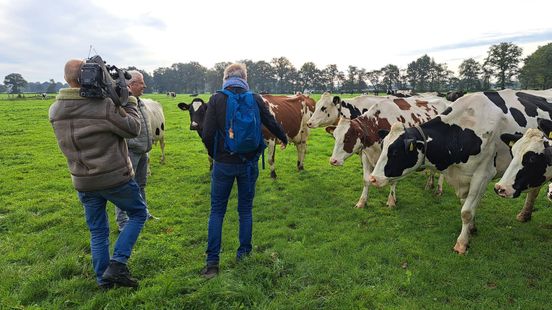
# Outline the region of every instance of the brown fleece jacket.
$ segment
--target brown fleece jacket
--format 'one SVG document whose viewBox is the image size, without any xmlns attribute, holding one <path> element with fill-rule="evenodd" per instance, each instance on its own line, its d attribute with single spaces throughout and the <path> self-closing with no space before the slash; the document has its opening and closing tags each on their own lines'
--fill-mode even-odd
<svg viewBox="0 0 552 310">
<path fill-rule="evenodd" d="M 50 106 L 49 115 L 59 147 L 66 157 L 74 187 L 81 192 L 102 190 L 111 188 L 127 183 L 133 176 L 132 165 L 128 157 L 128 150 L 125 138 L 134 138 L 140 133 L 140 121 L 136 106 L 136 98 L 130 96 L 128 105 L 123 108 L 117 108 L 109 98 L 104 99 L 86 98 L 79 96 L 79 88 L 68 88 L 60 90 L 55 102 Z"/>
</svg>

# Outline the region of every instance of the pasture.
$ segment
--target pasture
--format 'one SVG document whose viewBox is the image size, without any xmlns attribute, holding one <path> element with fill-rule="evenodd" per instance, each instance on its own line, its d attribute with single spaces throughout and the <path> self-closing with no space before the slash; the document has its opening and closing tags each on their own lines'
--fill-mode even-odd
<svg viewBox="0 0 552 310">
<path fill-rule="evenodd" d="M 524 195 L 514 200 L 505 200 L 495 195 L 490 184 L 476 214 L 478 234 L 471 239 L 467 255 L 459 256 L 451 250 L 461 227 L 460 202 L 446 183 L 443 196 L 437 197 L 424 190 L 425 174 L 420 172 L 397 185 L 398 208 L 388 209 L 385 205 L 389 188 L 371 188 L 366 209 L 353 209 L 362 189 L 362 169 L 358 155 L 350 158 L 343 167 L 331 167 L 328 162 L 334 141 L 322 128 L 312 130 L 305 161 L 305 171 L 296 172 L 296 148 L 290 144 L 285 151 L 277 149 L 276 160 L 277 180 L 270 180 L 268 168 L 260 171 L 254 207 L 253 255 L 239 264 L 234 261 L 237 238 L 236 192 L 232 193 L 224 226 L 220 276 L 207 281 L 198 274 L 204 264 L 209 208 L 210 178 L 206 153 L 196 133 L 189 130 L 189 115 L 179 110 L 175 104 L 182 101 L 191 102 L 191 97 L 180 95 L 173 99 L 161 94 L 143 96 L 161 101 L 166 117 L 166 164 L 159 164 L 160 150 L 155 145 L 151 153 L 151 175 L 147 186 L 149 210 L 161 220 L 147 222 L 129 262 L 130 269 L 140 281 L 139 289 L 119 288 L 104 293 L 97 288 L 90 260 L 89 234 L 85 224 L 82 207 L 72 186 L 65 160 L 58 148 L 48 117 L 48 109 L 53 100 L 0 100 L 0 167 L 0 308 L 15 309 L 31 308 L 135 309 L 230 309 L 241 308 L 264 309 L 388 309 L 454 309 L 462 308 L 485 309 L 541 309 L 549 307 L 552 294 L 552 208 L 541 190 L 531 222 L 521 224 L 515 218 L 523 203 Z M 117 236 L 113 206 L 109 204 L 112 240 Z"/>
</svg>

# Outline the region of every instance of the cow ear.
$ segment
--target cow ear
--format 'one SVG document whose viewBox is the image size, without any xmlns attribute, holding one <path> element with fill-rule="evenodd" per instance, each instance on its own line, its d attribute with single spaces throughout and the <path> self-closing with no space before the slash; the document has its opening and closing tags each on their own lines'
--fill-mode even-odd
<svg viewBox="0 0 552 310">
<path fill-rule="evenodd" d="M 405 152 L 408 153 L 414 151 L 416 147 L 416 139 L 410 138 L 404 140 L 405 146 Z"/>
<path fill-rule="evenodd" d="M 500 137 L 503 142 L 510 147 L 511 149 L 514 144 L 514 143 L 518 141 L 522 136 L 521 134 L 511 134 L 505 133 L 507 134 L 502 134 Z"/>
<path fill-rule="evenodd" d="M 378 131 L 378 135 L 380 139 L 381 140 L 382 140 L 388 135 L 390 131 L 386 129 L 381 129 L 379 130 Z"/>
<path fill-rule="evenodd" d="M 180 108 L 180 109 L 185 111 L 189 110 L 190 105 L 187 104 L 183 102 L 177 104 L 178 108 Z"/>
<path fill-rule="evenodd" d="M 538 128 L 538 129 L 542 131 L 545 135 L 547 137 L 550 139 L 552 139 L 552 121 L 550 120 L 540 118 L 537 120 Z"/>
<path fill-rule="evenodd" d="M 329 126 L 325 127 L 326 132 L 331 135 L 333 136 L 333 133 L 336 128 L 336 126 Z"/>
<path fill-rule="evenodd" d="M 338 104 L 342 101 L 341 100 L 339 96 L 334 96 L 333 98 L 333 102 L 334 104 Z"/>
</svg>

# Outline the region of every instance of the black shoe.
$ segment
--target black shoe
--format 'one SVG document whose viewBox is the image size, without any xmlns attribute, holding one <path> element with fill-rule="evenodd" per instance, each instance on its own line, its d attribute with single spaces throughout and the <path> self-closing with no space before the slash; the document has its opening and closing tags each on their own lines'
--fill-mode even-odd
<svg viewBox="0 0 552 310">
<path fill-rule="evenodd" d="M 200 273 L 204 278 L 209 279 L 210 279 L 218 275 L 219 271 L 219 265 L 217 264 L 210 265 L 208 264 L 202 269 Z"/>
<path fill-rule="evenodd" d="M 105 291 L 107 291 L 113 288 L 114 288 L 114 284 L 112 283 L 103 283 L 98 285 L 100 290 Z"/>
<path fill-rule="evenodd" d="M 132 278 L 128 269 L 127 265 L 116 261 L 112 260 L 102 276 L 103 280 L 110 283 L 128 287 L 138 287 L 138 279 Z"/>
</svg>

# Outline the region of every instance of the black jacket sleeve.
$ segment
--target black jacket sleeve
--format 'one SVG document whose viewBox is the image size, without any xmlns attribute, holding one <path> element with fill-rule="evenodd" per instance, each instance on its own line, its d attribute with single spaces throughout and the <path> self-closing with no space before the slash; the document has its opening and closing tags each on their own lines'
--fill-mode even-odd
<svg viewBox="0 0 552 310">
<path fill-rule="evenodd" d="M 255 98 L 259 107 L 260 115 L 262 124 L 273 134 L 280 140 L 285 144 L 288 144 L 288 140 L 286 135 L 281 125 L 278 123 L 265 104 L 263 100 L 259 95 L 255 95 Z"/>
<path fill-rule="evenodd" d="M 208 102 L 205 116 L 203 129 L 201 134 L 203 142 L 208 151 L 209 156 L 213 157 L 214 153 L 214 149 L 215 137 L 217 133 L 217 106 L 215 103 L 214 96 L 211 96 Z"/>
</svg>

